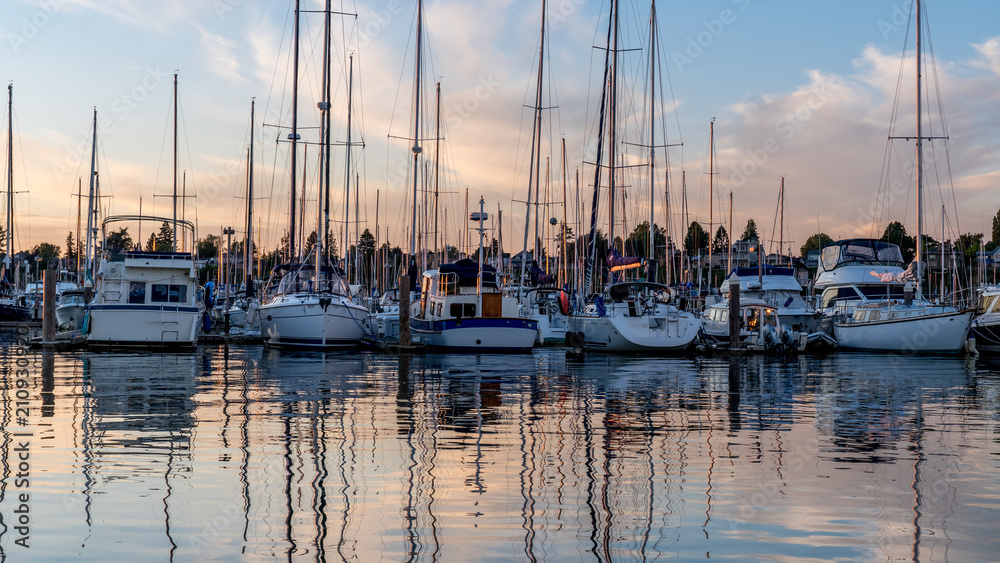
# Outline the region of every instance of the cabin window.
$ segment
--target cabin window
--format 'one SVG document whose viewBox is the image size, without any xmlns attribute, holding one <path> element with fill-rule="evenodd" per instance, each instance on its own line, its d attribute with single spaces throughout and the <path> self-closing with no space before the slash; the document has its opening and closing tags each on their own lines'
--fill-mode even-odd
<svg viewBox="0 0 1000 563">
<path fill-rule="evenodd" d="M 187 288 L 185 285 L 163 284 L 152 284 L 151 299 L 152 302 L 162 302 L 179 303 L 186 302 L 186 296 Z"/>
<path fill-rule="evenodd" d="M 773 327 L 777 327 L 777 320 L 775 312 L 772 310 L 767 310 L 763 312 L 763 321 L 765 325 L 769 325 Z"/>
<path fill-rule="evenodd" d="M 145 303 L 145 282 L 130 282 L 128 303 L 133 304 L 141 304 Z"/>
<path fill-rule="evenodd" d="M 476 305 L 473 304 L 452 303 L 449 312 L 451 317 L 459 318 L 476 317 Z"/>
</svg>

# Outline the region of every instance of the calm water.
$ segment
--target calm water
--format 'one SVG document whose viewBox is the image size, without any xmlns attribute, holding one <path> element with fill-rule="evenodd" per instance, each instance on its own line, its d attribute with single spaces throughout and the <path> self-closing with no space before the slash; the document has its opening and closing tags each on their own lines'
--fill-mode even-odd
<svg viewBox="0 0 1000 563">
<path fill-rule="evenodd" d="M 429 356 L 404 359 L 374 354 L 296 354 L 258 348 L 205 348 L 189 354 L 36 353 L 19 373 L 14 349 L 4 348 L 0 501 L 0 546 L 9 561 L 237 561 L 241 560 L 588 561 L 730 558 L 794 561 L 996 560 L 1000 510 L 1000 364 L 956 358 L 905 358 L 847 354 L 787 360 L 568 358 L 563 350 L 538 351 L 532 355 Z"/>
</svg>

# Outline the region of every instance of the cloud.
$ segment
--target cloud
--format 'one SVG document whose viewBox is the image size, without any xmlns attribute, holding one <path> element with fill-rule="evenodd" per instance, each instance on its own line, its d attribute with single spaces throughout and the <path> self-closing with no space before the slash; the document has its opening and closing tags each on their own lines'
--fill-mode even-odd
<svg viewBox="0 0 1000 563">
<path fill-rule="evenodd" d="M 722 194 L 734 189 L 736 215 L 755 219 L 762 231 L 770 232 L 781 174 L 786 178 L 785 224 L 793 227 L 797 245 L 820 228 L 834 237 L 879 236 L 887 223 L 899 219 L 915 233 L 914 142 L 897 139 L 887 146 L 888 136 L 915 135 L 915 95 L 912 91 L 913 56 L 901 61 L 901 56 L 867 46 L 855 62 L 856 72 L 846 75 L 809 71 L 805 82 L 793 91 L 770 93 L 743 99 L 729 107 L 730 115 L 716 124 L 717 168 L 720 172 Z M 962 225 L 983 225 L 1000 204 L 994 197 L 1000 153 L 995 126 L 983 122 L 998 120 L 989 108 L 1000 102 L 1000 82 L 995 71 L 999 44 L 977 48 L 982 57 L 966 64 L 940 60 L 928 75 L 928 84 L 941 86 L 942 92 L 925 93 L 924 135 L 943 136 L 945 132 L 937 101 L 943 98 L 950 154 L 942 140 L 925 141 L 925 209 L 939 209 L 942 201 L 951 209 L 949 173 L 953 174 Z M 939 211 L 925 212 L 925 230 L 940 232 Z M 893 132 L 889 131 L 894 109 L 897 117 Z M 988 76 L 975 69 L 990 69 Z M 707 209 L 700 213 L 707 220 Z"/>
<path fill-rule="evenodd" d="M 206 68 L 220 78 L 235 83 L 246 83 L 247 79 L 241 75 L 241 64 L 234 51 L 237 46 L 235 41 L 210 32 L 198 26 L 201 48 L 203 55 L 202 61 Z"/>
<path fill-rule="evenodd" d="M 1000 37 L 994 37 L 980 44 L 973 44 L 973 48 L 981 55 L 982 59 L 972 61 L 971 65 L 977 68 L 985 69 L 995 74 L 1000 75 Z"/>
</svg>

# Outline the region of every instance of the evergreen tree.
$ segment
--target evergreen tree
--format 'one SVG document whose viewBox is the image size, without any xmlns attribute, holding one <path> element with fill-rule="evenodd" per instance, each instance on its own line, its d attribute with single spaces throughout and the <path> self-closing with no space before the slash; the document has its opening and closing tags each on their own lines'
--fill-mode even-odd
<svg viewBox="0 0 1000 563">
<path fill-rule="evenodd" d="M 744 231 L 740 239 L 742 241 L 749 241 L 755 238 L 759 240 L 759 237 L 756 224 L 754 219 L 749 219 L 746 226 Z"/>
<path fill-rule="evenodd" d="M 992 235 L 991 242 L 993 246 L 1000 246 L 1000 212 L 999 210 L 995 216 L 994 216 L 992 224 Z"/>
<path fill-rule="evenodd" d="M 155 246 L 154 250 L 159 251 L 169 251 L 173 249 L 173 238 L 174 234 L 173 230 L 168 222 L 164 221 L 161 226 L 159 232 L 155 237 Z"/>
<path fill-rule="evenodd" d="M 69 232 L 66 239 L 66 251 L 65 256 L 67 268 L 71 270 L 76 268 L 77 250 L 73 233 Z"/>
<path fill-rule="evenodd" d="M 725 228 L 720 225 L 713 239 L 712 246 L 714 253 L 718 253 L 729 252 L 730 248 L 729 236 Z"/>
<path fill-rule="evenodd" d="M 693 221 L 689 227 L 684 242 L 686 252 L 690 255 L 697 255 L 702 251 L 707 250 L 709 242 L 709 235 L 697 221 Z"/>
<path fill-rule="evenodd" d="M 131 250 L 133 247 L 133 241 L 127 230 L 127 227 L 121 227 L 118 231 L 114 231 L 108 235 L 105 241 L 106 248 L 119 251 Z"/>
</svg>

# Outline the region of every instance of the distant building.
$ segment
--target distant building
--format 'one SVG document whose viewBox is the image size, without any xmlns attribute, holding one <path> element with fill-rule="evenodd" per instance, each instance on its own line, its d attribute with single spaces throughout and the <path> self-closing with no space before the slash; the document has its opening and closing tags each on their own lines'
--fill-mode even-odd
<svg viewBox="0 0 1000 563">
<path fill-rule="evenodd" d="M 928 268 L 940 271 L 942 267 L 942 249 L 944 253 L 944 267 L 949 269 L 953 263 L 959 266 L 963 265 L 963 255 L 954 245 L 951 241 L 945 241 L 937 248 L 927 251 L 927 255 L 923 257 L 927 264 Z M 989 264 L 994 254 L 980 251 L 981 256 L 979 258 L 981 264 Z"/>
<path fill-rule="evenodd" d="M 804 262 L 805 267 L 813 270 L 818 269 L 818 265 L 821 254 L 821 250 L 816 249 L 808 251 L 806 256 Z"/>
</svg>

